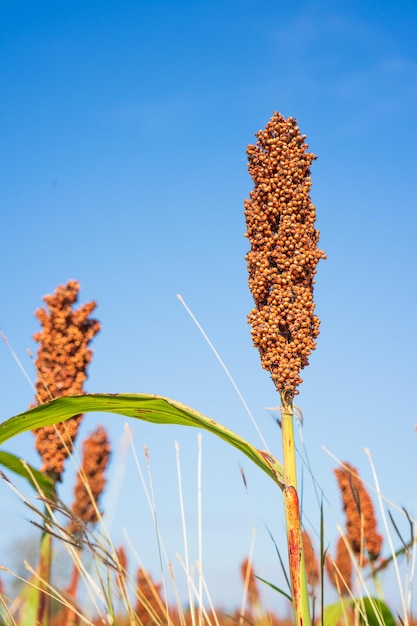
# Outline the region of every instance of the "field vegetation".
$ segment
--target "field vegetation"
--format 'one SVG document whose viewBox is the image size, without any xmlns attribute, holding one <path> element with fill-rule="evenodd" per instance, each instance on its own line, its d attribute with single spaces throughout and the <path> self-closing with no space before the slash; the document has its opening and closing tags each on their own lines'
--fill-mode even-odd
<svg viewBox="0 0 417 626">
<path fill-rule="evenodd" d="M 299 492 L 294 435 L 294 417 L 298 410 L 294 402 L 302 382 L 301 373 L 308 364 L 319 335 L 319 321 L 314 310 L 314 287 L 318 262 L 325 259 L 315 226 L 316 210 L 310 198 L 312 155 L 295 119 L 275 113 L 247 150 L 248 166 L 254 187 L 245 203 L 246 233 L 250 246 L 246 259 L 254 306 L 248 317 L 255 348 L 259 351 L 261 366 L 269 373 L 280 400 L 279 426 L 282 438 L 282 459 L 277 459 L 210 418 L 175 400 L 149 394 L 85 394 L 84 385 L 93 354 L 89 344 L 100 330 L 100 322 L 92 317 L 96 306 L 94 301 L 77 307 L 80 284 L 72 279 L 43 298 L 45 306 L 35 312 L 41 328 L 33 336 L 39 347 L 35 361 L 37 376 L 33 406 L 0 424 L 0 462 L 4 467 L 3 480 L 13 486 L 13 473 L 31 483 L 39 506 L 26 502 L 40 534 L 36 568 L 28 565 L 24 574 L 2 570 L 0 620 L 3 624 L 20 626 L 89 624 L 201 626 L 255 625 L 260 626 L 292 624 L 307 626 L 311 624 L 388 626 L 413 624 L 412 597 L 416 534 L 414 521 L 404 508 L 410 531 L 408 538 L 401 535 L 389 511 L 384 517 L 384 535 L 378 527 L 374 497 L 351 462 L 342 462 L 334 471 L 345 515 L 345 526 L 339 529 L 337 546 L 326 545 L 323 529 L 324 519 L 314 536 L 304 527 Z M 87 412 L 109 412 L 162 425 L 176 424 L 204 429 L 239 450 L 268 475 L 281 493 L 286 522 L 288 562 L 277 552 L 277 568 L 283 569 L 288 586 L 281 589 L 257 576 L 250 554 L 235 570 L 242 583 L 242 602 L 231 614 L 210 603 L 202 572 L 192 573 L 185 563 L 189 596 L 168 603 L 164 578 L 154 580 L 144 565 L 132 571 L 130 545 L 115 546 L 105 530 L 101 501 L 113 445 L 104 427 L 95 428 L 82 442 L 80 463 L 70 504 L 59 499 L 67 460 L 73 454 L 80 423 Z M 31 429 L 40 459 L 39 469 L 3 449 L 4 442 Z M 392 567 L 400 589 L 400 609 L 387 606 L 379 573 Z M 264 586 L 271 587 L 288 601 L 288 615 L 276 615 L 264 607 L 262 592 Z M 64 585 L 55 573 L 61 559 L 70 573 Z M 327 605 L 325 588 L 331 584 L 337 592 L 338 601 Z M 399 563 L 405 564 L 405 576 L 400 576 Z M 91 610 L 84 607 L 86 597 Z"/>
</svg>

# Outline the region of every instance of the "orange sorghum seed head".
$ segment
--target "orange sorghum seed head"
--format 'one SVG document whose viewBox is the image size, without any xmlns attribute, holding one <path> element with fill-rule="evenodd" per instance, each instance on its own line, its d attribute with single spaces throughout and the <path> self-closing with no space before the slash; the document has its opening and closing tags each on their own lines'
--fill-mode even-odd
<svg viewBox="0 0 417 626">
<path fill-rule="evenodd" d="M 341 595 L 347 595 L 352 588 L 352 561 L 344 538 L 340 536 L 338 539 L 336 550 L 336 556 L 334 560 L 329 557 L 326 558 L 325 563 L 326 570 L 330 581 L 334 586 L 339 591 Z"/>
<path fill-rule="evenodd" d="M 254 182 L 254 189 L 250 193 L 250 199 L 245 201 L 246 235 L 250 242 L 251 249 L 246 256 L 249 274 L 249 284 L 256 306 L 248 316 L 254 344 L 259 350 L 263 368 L 269 371 L 277 389 L 286 400 L 292 400 L 302 380 L 299 373 L 308 363 L 308 356 L 315 347 L 315 340 L 319 333 L 319 320 L 314 314 L 313 289 L 317 263 L 326 256 L 317 246 L 320 232 L 314 228 L 316 212 L 309 195 L 311 185 L 310 166 L 316 155 L 307 152 L 308 146 L 300 132 L 295 119 L 291 117 L 286 119 L 276 111 L 265 128 L 256 134 L 257 143 L 247 147 L 249 172 Z"/>
<path fill-rule="evenodd" d="M 161 583 L 155 583 L 147 571 L 143 568 L 139 568 L 137 572 L 137 600 L 135 610 L 140 622 L 143 626 L 154 626 L 154 624 L 160 624 L 164 623 L 166 618 L 163 601 L 161 595 Z"/>
<path fill-rule="evenodd" d="M 260 594 L 259 589 L 252 564 L 247 557 L 241 565 L 241 574 L 243 582 L 247 587 L 248 599 L 251 606 L 259 604 L 260 600 Z"/>
<path fill-rule="evenodd" d="M 302 539 L 304 552 L 306 575 L 308 583 L 311 587 L 315 587 L 319 580 L 319 565 L 317 559 L 309 533 L 306 531 L 302 531 Z"/>
<path fill-rule="evenodd" d="M 77 310 L 73 310 L 73 304 L 78 300 L 79 283 L 73 279 L 64 286 L 58 286 L 54 294 L 43 297 L 48 309 L 39 308 L 35 313 L 43 329 L 33 335 L 34 340 L 39 343 L 36 364 L 38 374 L 36 384 L 36 403 L 40 404 L 57 397 L 83 393 L 83 385 L 87 377 L 86 370 L 93 353 L 87 346 L 100 329 L 100 322 L 89 317 L 96 306 L 95 302 L 86 303 Z M 77 416 L 59 425 L 41 428 L 34 431 L 36 437 L 35 446 L 41 456 L 43 463 L 42 470 L 54 475 L 58 480 L 63 471 L 63 464 L 72 448 L 82 416 Z"/>
<path fill-rule="evenodd" d="M 117 558 L 119 567 L 122 572 L 127 572 L 128 566 L 127 556 L 126 551 L 123 545 L 120 545 L 117 550 Z"/>
<path fill-rule="evenodd" d="M 72 505 L 72 510 L 76 517 L 83 522 L 93 524 L 98 521 L 98 502 L 106 483 L 105 472 L 110 457 L 111 447 L 104 427 L 98 427 L 90 436 L 86 438 L 83 444 L 82 464 L 81 469 L 78 473 L 76 483 L 74 489 L 74 501 Z M 75 532 L 80 529 L 76 518 L 71 521 L 71 531 Z"/>
<path fill-rule="evenodd" d="M 338 468 L 334 470 L 338 484 L 341 493 L 346 520 L 346 526 L 347 538 L 351 546 L 354 553 L 358 556 L 362 556 L 365 550 L 370 560 L 374 561 L 379 557 L 381 550 L 383 538 L 377 531 L 377 524 L 372 501 L 356 469 L 348 463 L 344 463 L 342 468 Z"/>
</svg>

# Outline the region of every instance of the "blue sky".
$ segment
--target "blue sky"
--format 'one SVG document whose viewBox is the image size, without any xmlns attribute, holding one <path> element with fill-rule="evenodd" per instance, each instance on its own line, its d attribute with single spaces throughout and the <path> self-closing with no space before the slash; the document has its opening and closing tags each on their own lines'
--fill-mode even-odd
<svg viewBox="0 0 417 626">
<path fill-rule="evenodd" d="M 304 414 L 303 438 L 315 478 L 325 494 L 328 541 L 336 538 L 336 523 L 344 521 L 332 471 L 336 463 L 322 448 L 358 467 L 366 480 L 373 481 L 364 446 L 370 448 L 385 496 L 417 517 L 415 490 L 416 410 L 416 255 L 417 7 L 414 2 L 241 0 L 213 1 L 25 2 L 4 1 L 0 8 L 0 171 L 2 300 L 0 326 L 32 378 L 34 373 L 26 350 L 37 351 L 31 335 L 39 329 L 33 314 L 43 296 L 73 277 L 81 282 L 80 302 L 96 299 L 103 331 L 97 336 L 86 389 L 92 392 L 144 392 L 175 398 L 220 421 L 261 447 L 259 438 L 228 379 L 175 294 L 183 295 L 226 363 L 274 453 L 280 457 L 280 433 L 267 407 L 278 405 L 278 397 L 253 348 L 245 315 L 253 308 L 246 275 L 243 203 L 253 185 L 246 169 L 246 147 L 275 110 L 295 117 L 318 158 L 312 168 L 312 197 L 317 209 L 320 243 L 329 258 L 318 266 L 316 301 L 322 330 L 297 400 Z M 273 485 L 234 450 L 204 434 L 203 465 L 205 572 L 214 601 L 229 606 L 240 602 L 239 564 L 248 553 L 253 526 L 258 526 L 254 560 L 260 574 L 281 586 L 282 578 L 264 523 L 285 551 L 281 500 Z M 197 432 L 132 423 L 131 427 L 138 454 L 148 444 L 161 529 L 171 559 L 183 552 L 176 478 L 174 440 L 180 444 L 190 532 L 190 559 L 197 559 L 193 530 L 196 513 Z M 110 488 L 105 502 L 116 544 L 121 541 L 125 527 L 147 567 L 158 578 L 159 565 L 148 512 L 133 460 L 115 452 L 111 476 L 127 465 L 120 493 Z M 4 344 L 0 345 L 2 418 L 26 410 L 34 394 Z M 8 508 L 1 521 L 2 537 L 19 537 L 28 532 L 27 511 L 1 486 Z M 307 471 L 303 471 L 303 506 L 310 531 L 319 532 L 319 508 Z M 95 415 L 85 418 L 82 435 L 98 423 L 107 425 L 116 449 L 125 425 L 121 417 Z M 31 434 L 18 438 L 7 447 L 37 464 Z M 2 542 L 2 563 L 13 558 L 10 539 Z M 246 470 L 249 492 L 246 496 L 238 466 Z M 71 468 L 62 495 L 71 499 Z M 393 513 L 404 534 L 408 526 L 399 513 Z"/>
</svg>

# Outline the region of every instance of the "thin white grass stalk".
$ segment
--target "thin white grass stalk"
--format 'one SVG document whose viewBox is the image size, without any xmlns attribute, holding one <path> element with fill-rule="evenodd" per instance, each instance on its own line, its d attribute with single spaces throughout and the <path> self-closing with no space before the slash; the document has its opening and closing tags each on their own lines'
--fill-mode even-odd
<svg viewBox="0 0 417 626">
<path fill-rule="evenodd" d="M 303 423 L 303 419 L 302 415 L 301 410 L 294 406 L 294 409 L 297 409 L 300 413 L 300 417 L 298 417 L 297 422 L 298 430 L 302 446 L 303 454 L 300 453 L 296 447 L 296 449 L 298 456 L 302 463 L 303 467 L 306 467 L 312 481 L 317 503 L 320 508 L 320 504 L 324 495 L 322 490 L 317 480 L 314 475 L 310 460 L 305 443 L 304 434 Z M 301 515 L 307 519 L 308 519 L 303 510 Z M 297 417 L 297 410 L 295 414 Z M 313 526 L 309 520 L 311 526 Z"/>
<path fill-rule="evenodd" d="M 414 539 L 413 544 L 411 548 L 412 552 L 411 561 L 410 571 L 408 579 L 407 602 L 408 613 L 411 614 L 412 607 L 413 589 L 413 583 L 415 574 L 416 566 L 416 554 L 417 528 L 414 531 Z"/>
<path fill-rule="evenodd" d="M 172 564 L 173 563 L 169 562 L 168 565 L 174 592 L 174 596 L 176 601 L 176 604 L 181 623 L 181 626 L 186 626 L 186 622 L 178 590 L 176 583 L 173 569 Z"/>
<path fill-rule="evenodd" d="M 409 622 L 408 617 L 407 606 L 403 591 L 401 577 L 393 543 L 384 509 L 383 500 L 375 467 L 372 460 L 370 450 L 366 447 L 364 450 L 368 458 L 373 476 L 381 514 L 392 556 L 397 579 L 403 612 L 403 622 L 405 626 L 408 626 Z"/>
<path fill-rule="evenodd" d="M 4 613 L 6 613 L 8 618 L 13 625 L 17 626 L 17 624 L 11 611 L 7 605 L 3 596 L 3 594 L 0 594 L 0 602 L 4 610 Z M 10 572 L 4 567 L 0 565 L 0 571 L 4 571 L 8 573 Z M 0 614 L 3 619 L 4 615 L 0 613 Z"/>
<path fill-rule="evenodd" d="M 130 428 L 128 424 L 129 423 L 125 423 L 125 431 L 129 439 L 133 456 L 140 479 L 151 514 L 154 521 L 154 510 L 151 497 L 147 486 L 141 466 L 139 460 L 134 443 Z"/>
<path fill-rule="evenodd" d="M 199 607 L 198 612 L 199 622 L 199 626 L 202 626 L 203 621 L 202 618 L 203 603 L 202 605 L 203 591 L 203 546 L 202 523 L 202 434 L 198 433 L 197 437 L 198 451 L 197 482 L 197 496 L 198 518 L 198 559 L 199 581 Z"/>
<path fill-rule="evenodd" d="M 45 593 L 50 597 L 58 601 L 66 608 L 70 608 L 83 622 L 89 626 L 94 626 L 93 622 L 92 622 L 80 612 L 62 595 L 46 581 L 42 579 L 36 571 L 25 561 L 24 562 L 25 567 L 34 578 L 35 580 L 39 580 L 42 584 L 51 590 L 49 592 L 43 587 L 41 587 L 30 579 L 26 579 L 3 567 L 0 568 L 21 582 Z"/>
<path fill-rule="evenodd" d="M 28 348 L 26 351 L 30 358 L 32 362 L 34 368 L 36 372 L 37 377 L 42 384 L 45 390 L 48 394 L 51 401 L 53 398 L 53 396 L 48 386 L 44 380 L 40 371 L 38 367 L 37 366 L 32 353 Z M 39 398 L 37 393 L 36 396 L 39 403 Z M 44 403 L 40 399 L 40 404 Z"/>
<path fill-rule="evenodd" d="M 333 566 L 338 576 L 335 577 L 335 581 L 336 587 L 342 607 L 345 623 L 348 623 L 347 617 L 345 609 L 345 604 L 343 601 L 343 593 L 340 586 L 340 582 L 343 582 L 343 585 L 347 592 L 353 602 L 355 601 L 355 596 L 352 589 L 349 586 L 344 578 L 342 573 L 339 568 L 336 562 L 331 555 L 328 555 L 328 558 L 330 558 Z M 344 542 L 345 540 L 345 536 L 340 526 L 338 529 L 341 534 Z"/>
<path fill-rule="evenodd" d="M 122 567 L 117 550 L 116 553 L 116 562 L 118 566 L 119 570 L 116 576 L 116 587 L 118 588 L 120 596 L 119 605 L 125 606 L 126 609 L 131 622 L 134 623 L 134 612 L 129 599 L 127 581 L 127 571 Z"/>
<path fill-rule="evenodd" d="M 128 534 L 125 528 L 123 531 L 126 543 L 130 550 L 130 552 L 136 560 L 138 565 L 145 573 L 146 578 L 151 584 L 153 589 L 155 589 L 155 586 L 150 578 L 147 570 Z M 161 598 L 157 594 L 155 596 L 160 607 L 165 613 L 167 620 L 168 626 L 171 622 L 169 612 L 169 608 L 168 603 L 162 604 Z M 137 585 L 133 585 L 130 579 L 129 583 L 129 587 L 135 597 L 139 599 L 142 597 L 140 593 L 138 593 Z M 135 615 L 135 614 L 132 608 L 130 608 L 130 614 Z M 155 595 L 153 590 L 152 592 L 154 596 Z"/>
<path fill-rule="evenodd" d="M 29 384 L 36 397 L 39 402 L 40 400 L 37 394 L 35 386 L 28 374 L 11 345 L 7 337 L 2 330 L 0 332 L 0 336 L 3 340 L 10 352 L 13 358 Z"/>
<path fill-rule="evenodd" d="M 203 586 L 204 592 L 206 597 L 216 625 L 216 626 L 220 626 L 217 616 L 215 608 L 205 580 L 204 575 L 203 578 Z M 198 563 L 197 566 L 198 568 Z"/>
<path fill-rule="evenodd" d="M 177 552 L 176 556 L 181 565 L 182 568 L 186 576 L 189 583 L 190 587 L 194 593 L 198 600 L 198 591 L 196 587 L 193 579 L 190 573 L 190 569 L 188 565 L 184 563 L 184 562 L 180 555 Z M 203 614 L 206 619 L 208 624 L 211 626 L 212 623 L 208 614 L 201 602 Z M 217 626 L 220 626 L 217 617 L 214 612 L 215 621 Z"/>
<path fill-rule="evenodd" d="M 110 534 L 112 528 L 119 499 L 121 493 L 127 465 L 126 461 L 130 439 L 129 433 L 124 429 L 120 437 L 115 457 L 112 463 L 114 470 L 111 480 L 109 480 L 109 488 L 107 489 L 106 504 L 106 525 Z"/>
<path fill-rule="evenodd" d="M 153 488 L 152 476 L 150 468 L 148 451 L 146 447 L 144 447 L 151 493 L 150 494 L 146 483 L 138 457 L 129 425 L 125 422 L 125 431 L 129 439 L 133 456 L 140 479 L 151 514 L 155 529 L 160 562 L 162 582 L 166 605 L 167 614 L 169 613 L 168 608 L 166 581 L 164 569 L 162 563 L 162 558 L 161 553 L 163 554 L 166 562 L 168 562 L 167 554 L 159 530 Z M 140 563 L 139 557 L 127 534 L 125 530 L 124 533 L 128 540 L 132 550 L 136 555 L 138 563 Z"/>
<path fill-rule="evenodd" d="M 100 616 L 103 615 L 94 596 L 93 590 L 102 603 L 103 601 L 102 593 L 100 588 L 91 576 L 89 572 L 82 563 L 77 549 L 66 541 L 67 537 L 66 531 L 58 524 L 53 510 L 50 506 L 48 502 L 45 502 L 45 506 L 50 516 L 55 528 L 60 532 L 62 541 L 65 549 L 71 557 L 79 572 L 91 601 L 95 609 Z M 6 480 L 6 483 L 22 501 L 22 502 L 43 519 L 42 515 L 10 481 Z M 37 483 L 29 467 L 24 460 L 21 461 L 31 476 L 42 498 L 44 495 Z"/>
<path fill-rule="evenodd" d="M 244 586 L 241 605 L 239 622 L 239 626 L 243 624 L 244 617 L 246 610 L 249 581 L 250 568 L 251 568 L 253 560 L 253 555 L 256 537 L 257 530 L 255 526 L 252 531 L 252 537 L 249 550 L 248 561 L 249 567 L 248 565 L 245 577 Z"/>
<path fill-rule="evenodd" d="M 46 500 L 45 506 L 56 528 L 60 531 L 62 540 L 67 551 L 73 560 L 80 574 L 84 580 L 85 583 L 88 578 L 89 583 L 96 587 L 96 592 L 100 598 L 101 595 L 101 591 L 98 585 L 94 582 L 87 569 L 83 564 L 80 558 L 78 549 L 71 545 L 66 541 L 67 533 L 58 523 L 53 509 Z M 26 462 L 22 460 L 24 466 L 30 475 L 41 496 L 45 496 L 44 495 L 31 471 L 31 469 Z M 94 501 L 91 491 L 88 484 L 86 484 L 89 490 L 90 498 Z M 101 513 L 96 509 L 101 520 L 102 521 Z M 112 546 L 110 538 L 109 539 L 110 546 Z M 115 553 L 114 547 L 113 549 Z"/>
<path fill-rule="evenodd" d="M 100 617 L 103 617 L 102 612 L 98 604 L 95 595 L 104 605 L 102 591 L 100 587 L 92 577 L 90 573 L 80 558 L 79 551 L 64 540 L 64 547 L 72 559 L 78 571 L 92 605 Z"/>
<path fill-rule="evenodd" d="M 124 527 L 123 532 L 126 543 L 130 550 L 130 554 L 136 559 L 137 565 L 145 571 L 147 571 L 145 566 L 137 551 L 135 546 L 129 536 L 125 528 Z M 133 587 L 131 583 L 129 588 L 135 592 L 136 587 Z M 164 556 L 168 564 L 169 569 L 169 564 L 165 553 L 164 551 Z M 168 605 L 166 602 L 165 608 L 168 610 Z"/>
<path fill-rule="evenodd" d="M 261 440 L 265 450 L 269 452 L 269 449 L 265 439 L 256 421 L 239 388 L 228 369 L 203 328 L 193 313 L 180 294 L 176 294 L 178 299 L 184 307 L 191 318 L 194 322 L 211 349 L 228 378 L 244 407 L 253 425 Z"/>
<path fill-rule="evenodd" d="M 177 470 L 179 494 L 179 499 L 181 515 L 183 534 L 185 561 L 187 576 L 187 583 L 189 600 L 189 604 L 192 621 L 193 626 L 195 625 L 194 598 L 192 592 L 192 585 L 190 584 L 189 567 L 188 541 L 183 496 L 182 486 L 181 469 L 179 450 L 179 444 L 175 440 L 174 444 L 176 453 Z"/>
<path fill-rule="evenodd" d="M 162 581 L 166 606 L 166 613 L 169 617 L 169 611 L 167 595 L 166 583 L 162 557 L 162 550 L 163 548 L 160 535 L 154 494 L 152 476 L 148 448 L 144 446 L 145 457 L 148 473 L 149 483 L 150 487 L 151 507 L 155 528 L 161 572 Z"/>
</svg>

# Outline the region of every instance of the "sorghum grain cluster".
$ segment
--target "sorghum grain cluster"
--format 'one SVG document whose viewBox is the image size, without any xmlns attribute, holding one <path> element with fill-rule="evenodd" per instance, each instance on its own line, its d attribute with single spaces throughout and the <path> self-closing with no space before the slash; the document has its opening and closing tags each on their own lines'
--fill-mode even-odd
<svg viewBox="0 0 417 626">
<path fill-rule="evenodd" d="M 383 538 L 377 531 L 377 524 L 373 504 L 371 498 L 362 481 L 356 469 L 348 463 L 344 463 L 342 468 L 338 468 L 334 470 L 342 498 L 346 521 L 346 531 L 347 539 L 355 555 L 365 564 L 366 560 L 363 553 L 366 553 L 370 561 L 375 561 L 379 557 L 382 546 Z"/>
<path fill-rule="evenodd" d="M 320 232 L 315 229 L 316 210 L 310 198 L 310 166 L 316 156 L 308 151 L 305 135 L 301 135 L 295 119 L 291 117 L 286 119 L 276 111 L 265 128 L 256 134 L 257 142 L 247 148 L 249 172 L 254 182 L 254 188 L 250 193 L 250 200 L 245 200 L 246 234 L 252 247 L 246 256 L 249 274 L 249 284 L 256 306 L 248 316 L 254 344 L 259 350 L 263 368 L 269 371 L 278 391 L 289 401 L 298 393 L 297 388 L 302 381 L 300 372 L 308 363 L 308 357 L 316 345 L 315 340 L 319 333 L 319 321 L 314 312 L 313 292 L 314 278 L 318 261 L 325 258 L 325 254 L 317 246 Z"/>
<path fill-rule="evenodd" d="M 347 595 L 351 592 L 352 586 L 352 561 L 344 538 L 341 535 L 338 539 L 336 549 L 336 555 L 334 560 L 327 556 L 325 560 L 325 565 L 328 576 L 331 582 L 341 595 Z"/>
<path fill-rule="evenodd" d="M 303 530 L 302 533 L 302 538 L 304 553 L 306 571 L 307 581 L 309 585 L 313 588 L 317 585 L 320 576 L 319 571 L 319 566 L 317 558 L 310 535 L 307 531 Z"/>
<path fill-rule="evenodd" d="M 98 427 L 83 443 L 82 464 L 81 469 L 78 473 L 76 483 L 74 489 L 74 501 L 72 505 L 72 510 L 76 517 L 86 523 L 95 524 L 98 520 L 98 502 L 106 483 L 105 473 L 110 457 L 111 448 L 107 433 L 104 427 Z M 71 524 L 71 529 L 73 533 L 80 529 L 75 518 Z"/>
<path fill-rule="evenodd" d="M 48 308 L 39 308 L 35 314 L 43 329 L 32 336 L 39 345 L 35 364 L 37 369 L 36 394 L 37 405 L 46 402 L 53 398 L 83 393 L 83 385 L 87 377 L 87 367 L 92 357 L 92 352 L 87 346 L 100 329 L 100 322 L 88 317 L 96 307 L 96 302 L 86 303 L 77 310 L 73 310 L 73 304 L 78 300 L 79 283 L 73 279 L 64 286 L 58 286 L 54 294 L 45 296 L 43 299 Z M 82 415 L 80 415 L 56 426 L 48 426 L 35 430 L 35 446 L 41 456 L 43 463 L 43 471 L 53 474 L 59 478 L 63 471 L 63 463 L 72 449 Z"/>
</svg>

